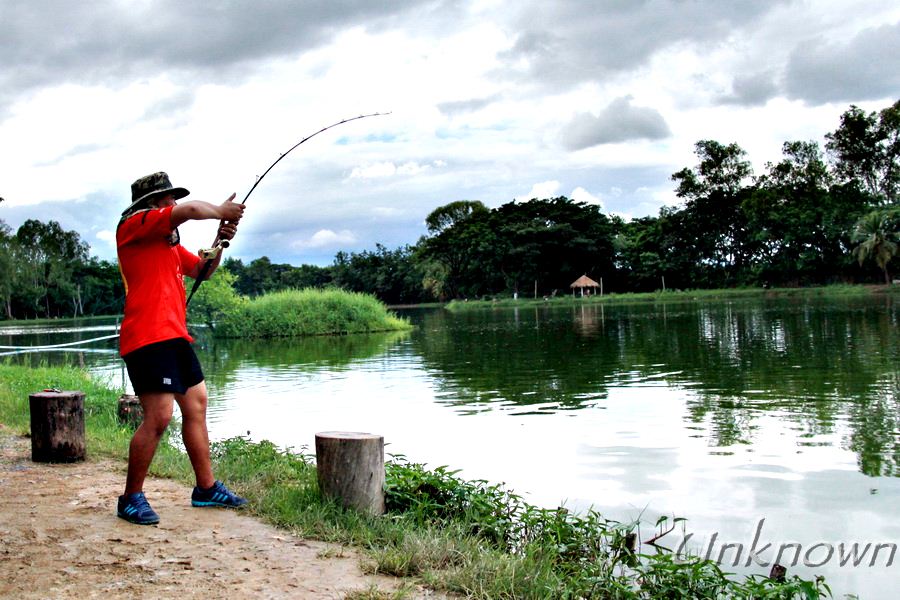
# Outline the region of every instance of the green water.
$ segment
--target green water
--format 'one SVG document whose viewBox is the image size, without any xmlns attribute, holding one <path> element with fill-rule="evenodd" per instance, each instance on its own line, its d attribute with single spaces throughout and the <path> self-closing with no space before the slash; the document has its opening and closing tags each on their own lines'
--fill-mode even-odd
<svg viewBox="0 0 900 600">
<path fill-rule="evenodd" d="M 549 308 L 543 306 L 457 312 L 435 309 L 403 311 L 418 327 L 411 333 L 248 342 L 213 340 L 198 334 L 197 348 L 210 385 L 210 434 L 217 439 L 241 434 L 298 449 L 311 446 L 315 432 L 327 430 L 369 431 L 385 435 L 388 453 L 401 453 L 413 460 L 462 469 L 463 476 L 505 483 L 536 504 L 596 508 L 617 521 L 641 520 L 642 539 L 652 537 L 657 516 L 686 517 L 689 522 L 666 537 L 667 545 L 719 556 L 723 543 L 743 544 L 743 555 L 722 554 L 725 571 L 766 574 L 769 568 L 745 562 L 754 537 L 772 545 L 760 558 L 771 562 L 782 543 L 801 546 L 799 559 L 783 558 L 790 572 L 809 577 L 824 573 L 838 598 L 851 591 L 865 598 L 892 598 L 900 556 L 888 561 L 890 545 L 900 543 L 900 525 L 896 518 L 900 487 L 900 305 L 889 298 L 774 300 Z M 112 343 L 103 342 L 90 353 L 76 351 L 13 355 L 7 360 L 80 362 L 120 386 L 123 374 Z M 102 323 L 75 335 L 68 324 L 19 329 L 0 328 L 0 345 L 60 342 L 103 335 Z M 884 544 L 873 565 L 839 565 L 838 545 Z"/>
</svg>

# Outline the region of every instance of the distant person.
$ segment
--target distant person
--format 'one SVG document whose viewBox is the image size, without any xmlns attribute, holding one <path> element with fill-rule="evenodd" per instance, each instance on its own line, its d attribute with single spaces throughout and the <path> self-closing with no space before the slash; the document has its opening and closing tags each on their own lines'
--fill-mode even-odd
<svg viewBox="0 0 900 600">
<path fill-rule="evenodd" d="M 206 420 L 207 392 L 203 372 L 191 345 L 192 339 L 186 327 L 186 301 L 183 276 L 197 277 L 202 266 L 201 258 L 179 244 L 178 226 L 190 220 L 219 220 L 219 238 L 232 240 L 245 206 L 234 202 L 234 193 L 220 206 L 200 201 L 176 202 L 189 194 L 188 189 L 172 186 L 167 173 L 159 172 L 138 179 L 131 185 L 132 203 L 123 213 L 116 232 L 118 258 L 126 292 L 124 315 L 119 338 L 120 353 L 125 361 L 135 394 L 139 396 L 144 418 L 130 442 L 127 475 L 124 494 L 118 498 L 117 515 L 134 524 L 154 524 L 160 521 L 144 495 L 143 485 L 158 444 L 172 417 L 175 401 L 181 410 L 183 440 L 196 477 L 196 485 L 190 498 L 193 506 L 241 507 L 247 502 L 213 477 Z M 212 261 L 209 275 L 218 267 L 221 256 L 217 255 Z"/>
</svg>

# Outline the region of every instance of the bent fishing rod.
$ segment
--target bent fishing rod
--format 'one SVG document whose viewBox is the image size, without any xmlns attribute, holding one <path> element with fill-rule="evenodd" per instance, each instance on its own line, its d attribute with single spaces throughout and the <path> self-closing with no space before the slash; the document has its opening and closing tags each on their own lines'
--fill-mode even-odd
<svg viewBox="0 0 900 600">
<path fill-rule="evenodd" d="M 204 261 L 185 303 L 188 305 L 195 293 L 209 273 L 213 262 L 221 251 L 230 245 L 228 240 L 222 240 L 218 231 L 211 248 L 200 251 L 200 256 Z M 282 154 L 259 176 L 240 204 L 244 204 L 263 179 L 279 162 L 295 149 L 315 136 L 328 130 L 346 123 L 364 118 L 389 115 L 390 111 L 385 113 L 372 113 L 345 119 L 327 126 L 304 138 Z"/>
</svg>

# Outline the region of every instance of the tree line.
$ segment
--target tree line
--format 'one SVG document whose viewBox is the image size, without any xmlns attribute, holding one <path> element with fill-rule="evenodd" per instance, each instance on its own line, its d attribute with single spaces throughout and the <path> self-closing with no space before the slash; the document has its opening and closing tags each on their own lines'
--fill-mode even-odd
<svg viewBox="0 0 900 600">
<path fill-rule="evenodd" d="M 236 292 L 251 297 L 280 289 L 333 286 L 372 294 L 390 305 L 514 294 L 550 296 L 569 292 L 569 284 L 583 273 L 603 282 L 605 290 L 616 292 L 744 286 L 816 285 L 842 281 L 891 282 L 891 264 L 900 244 L 900 101 L 879 111 L 867 112 L 853 105 L 841 115 L 837 129 L 825 135 L 825 148 L 812 141 L 785 141 L 780 161 L 766 164 L 762 174 L 755 174 L 745 151 L 737 144 L 704 139 L 695 143 L 696 164 L 671 175 L 680 205 L 660 209 L 659 214 L 625 221 L 594 206 L 562 197 L 508 203 L 491 210 L 478 200 L 454 201 L 436 209 L 426 217 L 427 233 L 415 243 L 391 250 L 378 243 L 373 251 L 338 252 L 330 266 L 276 264 L 264 256 L 248 263 L 229 257 L 222 263 L 233 275 Z M 8 319 L 120 313 L 125 296 L 117 264 L 94 258 L 76 232 L 63 230 L 58 222 L 25 221 L 15 232 L 0 218 L 0 315 Z"/>
<path fill-rule="evenodd" d="M 57 221 L 42 222 L 32 219 L 27 220 L 14 232 L 1 218 L 0 220 L 0 315 L 4 319 L 114 314 L 120 312 L 123 306 L 124 292 L 117 264 L 89 256 L 89 247 L 75 231 L 65 231 Z"/>
</svg>

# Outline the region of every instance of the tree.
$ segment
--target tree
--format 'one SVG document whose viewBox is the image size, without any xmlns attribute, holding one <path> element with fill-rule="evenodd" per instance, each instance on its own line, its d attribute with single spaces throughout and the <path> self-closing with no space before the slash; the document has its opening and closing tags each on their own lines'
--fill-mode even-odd
<svg viewBox="0 0 900 600">
<path fill-rule="evenodd" d="M 0 279 L 0 301 L 2 301 L 4 310 L 8 319 L 12 319 L 12 305 L 13 291 L 17 285 L 17 277 L 18 271 L 15 267 L 14 256 L 15 249 L 14 248 L 15 238 L 13 237 L 11 228 L 0 218 L 0 271 L 3 275 Z"/>
<path fill-rule="evenodd" d="M 501 206 L 491 213 L 491 228 L 497 240 L 493 253 L 499 269 L 504 276 L 506 289 L 511 291 L 532 290 L 535 281 L 544 292 L 562 289 L 568 291 L 568 286 L 575 277 L 589 272 L 598 277 L 614 273 L 614 241 L 616 230 L 612 220 L 600 211 L 598 206 L 574 201 L 564 196 L 550 199 L 533 199 L 525 203 L 513 202 Z"/>
<path fill-rule="evenodd" d="M 401 247 L 395 250 L 389 250 L 381 244 L 376 244 L 376 251 L 364 251 L 360 253 L 351 253 L 339 252 L 331 269 L 334 284 L 347 290 L 371 294 L 388 304 L 407 304 L 421 302 L 425 297 L 422 285 L 423 276 L 413 259 L 414 250 L 408 246 Z"/>
<path fill-rule="evenodd" d="M 219 322 L 230 315 L 234 317 L 246 301 L 244 297 L 240 296 L 235 290 L 236 276 L 224 267 L 220 267 L 216 272 L 198 291 L 188 308 L 190 318 L 202 321 L 213 331 Z"/>
<path fill-rule="evenodd" d="M 776 164 L 768 163 L 766 174 L 758 178 L 755 188 L 742 206 L 754 244 L 752 248 L 753 278 L 764 283 L 824 283 L 840 275 L 849 266 L 850 231 L 864 209 L 858 194 L 834 184 L 834 178 L 829 171 L 820 147 L 816 142 L 794 141 L 783 144 L 783 159 Z"/>
<path fill-rule="evenodd" d="M 425 222 L 429 233 L 436 234 L 476 214 L 485 214 L 489 211 L 481 201 L 475 201 L 463 200 L 449 203 L 439 207 L 434 210 L 426 217 Z"/>
<path fill-rule="evenodd" d="M 862 217 L 857 223 L 853 233 L 853 240 L 860 243 L 854 248 L 853 253 L 857 258 L 861 266 L 867 258 L 873 258 L 877 265 L 883 271 L 885 283 L 890 285 L 891 281 L 887 265 L 898 252 L 898 232 L 893 224 L 890 211 L 876 210 Z"/>
<path fill-rule="evenodd" d="M 27 306 L 36 313 L 43 312 L 46 317 L 60 313 L 63 305 L 71 304 L 73 316 L 77 316 L 81 307 L 79 297 L 80 289 L 73 279 L 74 268 L 88 259 L 89 246 L 82 241 L 76 231 L 64 231 L 58 222 L 50 221 L 46 224 L 34 219 L 28 219 L 20 226 L 16 233 L 16 239 L 19 252 L 18 267 L 22 269 L 24 274 L 21 291 Z"/>
<path fill-rule="evenodd" d="M 495 258 L 500 247 L 491 223 L 491 213 L 479 203 L 460 201 L 468 204 L 452 203 L 434 210 L 429 216 L 431 236 L 420 240 L 415 256 L 420 264 L 431 265 L 427 269 L 420 269 L 423 273 L 422 282 L 428 277 L 430 290 L 438 290 L 442 297 L 476 297 L 496 290 L 498 277 Z M 439 282 L 435 277 L 443 277 Z"/>
<path fill-rule="evenodd" d="M 685 224 L 692 232 L 701 261 L 714 277 L 718 278 L 717 271 L 724 275 L 719 284 L 733 283 L 740 278 L 751 253 L 749 246 L 750 239 L 741 205 L 751 191 L 746 186 L 752 175 L 752 167 L 745 157 L 747 153 L 735 143 L 725 145 L 713 140 L 703 140 L 696 143 L 695 152 L 700 160 L 695 168 L 685 168 L 670 177 L 677 182 L 676 195 L 685 200 Z"/>
<path fill-rule="evenodd" d="M 826 147 L 830 154 L 836 175 L 842 182 L 857 185 L 881 204 L 895 202 L 900 184 L 900 99 L 892 105 L 878 112 L 866 113 L 854 104 L 841 116 L 839 128 L 826 135 Z"/>
</svg>

